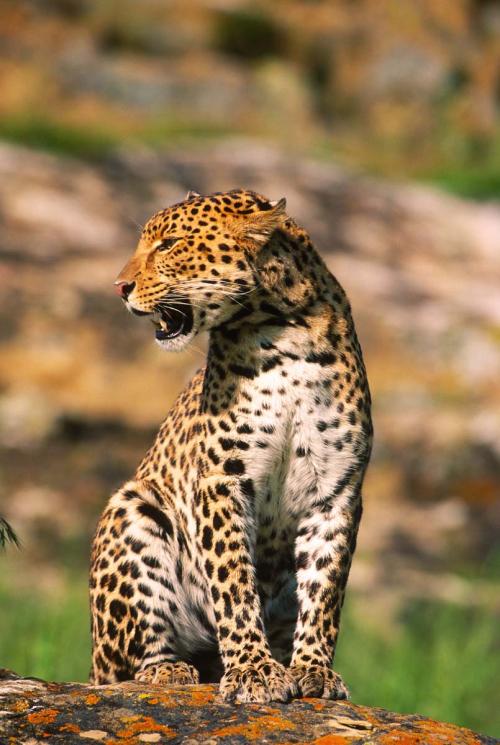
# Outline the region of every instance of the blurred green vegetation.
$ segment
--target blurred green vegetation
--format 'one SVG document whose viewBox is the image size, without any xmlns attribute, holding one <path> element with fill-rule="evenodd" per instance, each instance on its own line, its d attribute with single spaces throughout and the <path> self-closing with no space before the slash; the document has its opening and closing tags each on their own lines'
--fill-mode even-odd
<svg viewBox="0 0 500 745">
<path fill-rule="evenodd" d="M 399 626 L 390 631 L 376 629 L 352 598 L 345 610 L 337 657 L 336 668 L 348 682 L 355 702 L 401 712 L 418 713 L 471 728 L 495 736 L 500 736 L 500 716 L 497 699 L 498 656 L 500 649 L 500 627 L 498 620 L 481 610 L 430 603 L 416 603 L 408 608 Z M 85 574 L 69 577 L 65 594 L 56 596 L 0 589 L 0 660 L 3 665 L 21 674 L 56 680 L 87 680 L 90 664 L 89 617 Z"/>
<path fill-rule="evenodd" d="M 443 145 L 441 162 L 437 162 L 434 168 L 417 175 L 424 181 L 465 198 L 476 200 L 500 199 L 500 139 L 496 137 L 487 141 L 479 137 L 446 138 L 443 134 Z"/>
<path fill-rule="evenodd" d="M 450 605 L 419 602 L 408 608 L 401 620 L 401 627 L 383 635 L 365 622 L 363 615 L 350 605 L 346 609 L 338 647 L 336 667 L 349 684 L 354 702 L 407 713 L 417 712 L 440 720 L 454 723 L 496 736 L 500 736 L 500 715 L 497 698 L 498 682 L 498 658 L 500 650 L 500 630 L 498 619 L 480 609 L 469 609 Z"/>
<path fill-rule="evenodd" d="M 492 199 L 500 199 L 500 164 L 494 163 L 459 169 L 450 168 L 446 171 L 437 171 L 423 180 L 442 189 L 466 198 L 480 201 Z"/>
<path fill-rule="evenodd" d="M 125 134 L 112 126 L 106 127 L 69 125 L 41 114 L 26 113 L 14 116 L 5 116 L 0 119 L 0 138 L 21 145 L 90 161 L 100 160 L 119 148 L 144 145 L 157 149 L 162 149 L 183 144 L 197 144 L 215 140 L 223 141 L 227 136 L 249 135 L 243 130 L 229 129 L 219 124 L 183 121 L 159 116 L 144 123 L 134 131 Z M 460 153 L 444 151 L 439 163 L 432 170 L 424 166 L 420 171 L 417 165 L 405 175 L 415 180 L 432 185 L 459 196 L 475 200 L 500 199 L 500 141 L 489 145 L 485 151 L 477 152 L 473 142 L 460 142 Z M 365 171 L 377 176 L 404 178 L 401 165 L 392 163 L 390 158 L 366 160 Z M 352 165 L 349 153 L 342 150 L 338 151 L 330 144 L 316 145 L 309 150 L 313 157 L 340 162 Z M 379 148 L 373 147 L 374 152 L 383 153 L 383 146 Z M 401 163 L 406 160 L 401 155 Z"/>
<path fill-rule="evenodd" d="M 24 146 L 90 161 L 100 160 L 117 148 L 129 146 L 145 145 L 156 148 L 192 141 L 202 142 L 225 137 L 230 133 L 222 126 L 159 117 L 143 125 L 134 132 L 125 136 L 111 127 L 105 129 L 101 127 L 68 125 L 46 116 L 30 114 L 0 118 L 0 139 Z M 239 134 L 233 130 L 232 135 Z"/>
<path fill-rule="evenodd" d="M 87 127 L 68 126 L 39 115 L 17 115 L 19 116 L 1 117 L 0 122 L 0 138 L 18 144 L 60 154 L 90 159 L 97 158 L 105 154 L 118 144 L 118 138 L 109 132 Z"/>
<path fill-rule="evenodd" d="M 69 578 L 67 587 L 63 595 L 44 594 L 25 590 L 14 591 L 10 589 L 0 588 L 0 658 L 2 666 L 15 670 L 19 674 L 55 680 L 87 680 L 90 668 L 90 643 L 88 597 L 86 576 L 81 575 Z"/>
</svg>

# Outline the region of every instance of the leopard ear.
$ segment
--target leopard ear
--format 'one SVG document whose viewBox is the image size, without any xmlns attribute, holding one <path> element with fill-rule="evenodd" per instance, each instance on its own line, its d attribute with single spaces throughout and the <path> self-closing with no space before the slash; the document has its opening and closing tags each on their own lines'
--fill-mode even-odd
<svg viewBox="0 0 500 745">
<path fill-rule="evenodd" d="M 285 211 L 287 202 L 285 197 L 283 197 L 279 200 L 270 201 L 270 204 L 273 209 L 275 208 L 278 209 L 278 208 L 283 212 Z"/>
<path fill-rule="evenodd" d="M 201 194 L 196 191 L 192 190 L 189 190 L 185 198 L 186 201 L 201 196 Z"/>
<path fill-rule="evenodd" d="M 286 216 L 286 198 L 280 198 L 282 199 L 270 202 L 270 209 L 253 212 L 246 216 L 241 227 L 242 237 L 250 240 L 261 246 L 267 242 L 275 230 L 282 225 Z"/>
</svg>

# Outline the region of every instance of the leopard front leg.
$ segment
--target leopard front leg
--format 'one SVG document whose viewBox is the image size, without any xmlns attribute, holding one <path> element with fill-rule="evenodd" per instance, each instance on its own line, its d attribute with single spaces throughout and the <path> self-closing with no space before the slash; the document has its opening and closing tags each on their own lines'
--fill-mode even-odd
<svg viewBox="0 0 500 745">
<path fill-rule="evenodd" d="M 221 697 L 227 701 L 265 703 L 271 701 L 285 702 L 298 693 L 297 685 L 293 677 L 282 664 L 273 659 L 264 629 L 260 601 L 256 588 L 251 546 L 254 540 L 254 527 L 248 504 L 249 482 L 221 477 L 212 477 L 204 480 L 199 489 L 198 500 L 203 516 L 200 539 L 206 577 L 211 590 L 218 641 L 224 672 L 220 685 Z"/>
<path fill-rule="evenodd" d="M 299 609 L 290 671 L 298 684 L 302 696 L 321 697 L 331 699 L 348 699 L 348 690 L 339 675 L 332 670 L 332 666 L 339 629 L 340 615 L 362 510 L 360 484 L 341 495 L 334 495 L 309 511 L 299 523 L 296 544 L 297 589 Z"/>
<path fill-rule="evenodd" d="M 193 564 L 189 560 L 186 536 L 168 493 L 160 494 L 145 481 L 128 483 L 112 497 L 100 520 L 93 543 L 90 585 L 93 649 L 92 681 L 101 684 L 131 679 L 164 684 L 193 684 L 199 681 L 198 671 L 189 663 L 201 640 L 210 642 L 213 636 L 207 629 L 211 621 L 203 612 L 209 601 L 208 589 L 203 587 L 201 572 L 197 583 L 188 579 Z M 185 622 L 180 626 L 179 617 Z"/>
</svg>

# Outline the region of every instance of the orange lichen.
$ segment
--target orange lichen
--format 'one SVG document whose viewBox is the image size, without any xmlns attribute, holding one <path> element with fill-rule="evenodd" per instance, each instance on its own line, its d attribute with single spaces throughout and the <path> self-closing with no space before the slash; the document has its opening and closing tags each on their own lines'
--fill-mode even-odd
<svg viewBox="0 0 500 745">
<path fill-rule="evenodd" d="M 245 723 L 230 725 L 210 733 L 212 737 L 224 737 L 240 735 L 245 737 L 249 740 L 256 740 L 261 738 L 272 732 L 287 730 L 295 730 L 297 726 L 294 722 L 283 717 L 265 715 L 255 719 L 250 719 Z"/>
<path fill-rule="evenodd" d="M 204 705 L 208 704 L 213 703 L 215 695 L 212 690 L 201 689 L 203 690 L 194 690 L 191 692 L 192 700 L 193 705 Z"/>
<path fill-rule="evenodd" d="M 378 741 L 381 745 L 442 745 L 453 742 L 459 745 L 479 745 L 480 741 L 476 737 L 473 732 L 451 725 L 430 720 L 422 720 L 415 723 L 415 727 L 414 731 L 406 731 L 401 728 L 395 728 L 390 732 L 385 733 L 379 736 Z"/>
<path fill-rule="evenodd" d="M 100 697 L 95 694 L 90 694 L 86 696 L 84 700 L 86 704 L 91 706 L 97 704 L 101 699 Z"/>
<path fill-rule="evenodd" d="M 166 708 L 171 708 L 175 707 L 179 705 L 177 698 L 173 696 L 169 693 L 165 693 L 160 695 L 159 695 L 154 699 L 148 701 L 147 704 L 152 704 L 154 700 L 154 702 Z"/>
<path fill-rule="evenodd" d="M 312 706 L 316 711 L 320 711 L 324 710 L 326 702 L 327 701 L 315 698 L 310 698 L 304 697 L 302 701 L 306 702 Z"/>
<path fill-rule="evenodd" d="M 134 737 L 141 733 L 152 732 L 157 732 L 169 738 L 177 737 L 177 733 L 169 727 L 157 722 L 151 717 L 137 715 L 137 716 L 124 718 L 124 721 L 129 721 L 128 726 L 120 730 L 116 733 L 119 738 L 126 739 Z"/>
<path fill-rule="evenodd" d="M 14 702 L 12 706 L 12 711 L 16 712 L 20 712 L 24 711 L 28 709 L 30 705 L 28 701 L 25 699 L 18 699 L 20 700 Z"/>
<path fill-rule="evenodd" d="M 171 708 L 181 706 L 191 706 L 196 707 L 201 705 L 212 704 L 216 694 L 216 690 L 214 686 L 201 686 L 190 689 L 185 689 L 181 688 L 160 692 L 153 698 L 147 700 L 147 704 L 160 704 L 165 707 Z"/>
<path fill-rule="evenodd" d="M 67 732 L 78 733 L 80 732 L 80 728 L 76 725 L 71 723 L 67 723 L 59 727 L 59 732 Z"/>
<path fill-rule="evenodd" d="M 480 741 L 472 730 L 459 727 L 451 724 L 430 720 L 423 720 L 418 723 L 419 730 L 423 732 L 427 739 L 429 735 L 434 735 L 436 743 L 451 742 L 458 742 L 464 745 L 480 745 Z"/>
<path fill-rule="evenodd" d="M 312 741 L 311 745 L 345 745 L 349 743 L 349 738 L 342 735 L 336 734 L 328 734 Z"/>
<path fill-rule="evenodd" d="M 30 713 L 27 717 L 28 721 L 32 724 L 50 724 L 56 719 L 60 712 L 57 710 L 48 708 L 42 710 Z"/>
<path fill-rule="evenodd" d="M 435 738 L 432 733 L 425 735 L 423 733 L 413 732 L 406 732 L 400 729 L 395 729 L 394 731 L 380 735 L 377 741 L 382 745 L 443 745 L 443 741 L 441 737 Z"/>
</svg>

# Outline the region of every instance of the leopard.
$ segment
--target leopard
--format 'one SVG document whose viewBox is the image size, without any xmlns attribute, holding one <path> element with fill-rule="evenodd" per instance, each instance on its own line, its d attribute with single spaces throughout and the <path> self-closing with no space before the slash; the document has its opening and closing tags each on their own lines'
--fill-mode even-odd
<svg viewBox="0 0 500 745">
<path fill-rule="evenodd" d="M 111 496 L 98 523 L 91 551 L 90 594 L 92 638 L 92 682 L 101 685 L 130 679 L 164 686 L 216 682 L 222 701 L 237 703 L 287 702 L 299 697 L 348 698 L 348 688 L 333 666 L 341 612 L 362 511 L 362 487 L 372 448 L 371 399 L 364 362 L 346 293 L 314 247 L 308 233 L 286 211 L 286 199 L 273 200 L 246 188 L 204 195 L 191 191 L 185 199 L 154 214 L 142 230 L 137 248 L 116 279 L 115 289 L 130 313 L 152 320 L 156 343 L 165 351 L 183 351 L 201 331 L 208 335 L 205 367 L 197 372 L 167 414 L 154 443 L 131 478 Z M 161 408 L 162 391 L 144 391 L 143 396 L 155 396 Z"/>
</svg>

